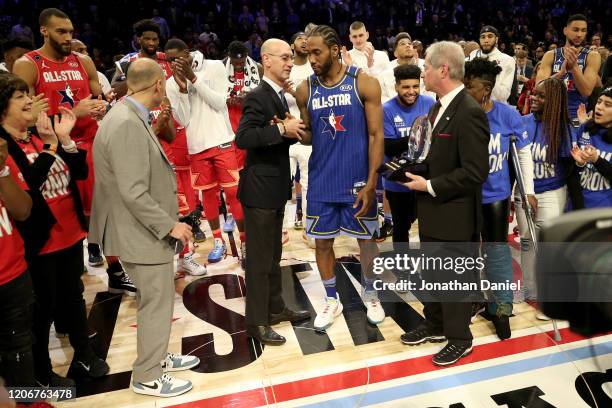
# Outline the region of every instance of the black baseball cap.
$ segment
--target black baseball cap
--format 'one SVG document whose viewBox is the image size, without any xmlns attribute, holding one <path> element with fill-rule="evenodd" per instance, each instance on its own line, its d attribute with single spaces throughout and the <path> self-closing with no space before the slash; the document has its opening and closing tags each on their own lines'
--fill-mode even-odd
<svg viewBox="0 0 612 408">
<path fill-rule="evenodd" d="M 481 35 L 488 32 L 492 33 L 497 37 L 499 37 L 499 33 L 497 29 L 494 27 L 490 25 L 484 25 L 480 31 L 480 35 Z"/>
</svg>

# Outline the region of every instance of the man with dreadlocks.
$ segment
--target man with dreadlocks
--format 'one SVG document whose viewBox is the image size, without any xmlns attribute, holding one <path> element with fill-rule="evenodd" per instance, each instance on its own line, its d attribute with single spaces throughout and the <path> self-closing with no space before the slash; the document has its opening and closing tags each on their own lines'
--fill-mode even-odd
<svg viewBox="0 0 612 408">
<path fill-rule="evenodd" d="M 365 294 L 364 299 L 367 309 L 367 318 L 373 325 L 382 322 L 385 316 L 375 289 L 372 268 L 373 259 L 378 255 L 378 248 L 372 236 L 378 225 L 375 194 L 378 168 L 383 160 L 384 142 L 382 118 L 381 91 L 378 81 L 356 67 L 343 64 L 341 57 L 341 44 L 337 33 L 331 27 L 322 25 L 308 34 L 309 58 L 314 74 L 298 86 L 296 97 L 302 118 L 308 130 L 301 143 L 312 144 L 312 153 L 309 163 L 309 183 L 307 211 L 307 235 L 316 239 L 316 260 L 326 292 L 326 301 L 323 309 L 317 316 L 314 323 L 315 329 L 322 330 L 330 326 L 343 308 L 336 290 L 334 269 L 335 257 L 333 248 L 334 238 L 341 234 L 357 238 L 360 248 L 362 269 L 365 279 Z"/>
<path fill-rule="evenodd" d="M 567 91 L 562 81 L 555 78 L 549 78 L 537 84 L 532 96 L 531 114 L 523 117 L 527 137 L 526 142 L 532 144 L 532 156 L 534 164 L 534 189 L 537 200 L 536 225 L 537 231 L 541 228 L 545 221 L 556 218 L 563 213 L 566 202 L 567 171 L 570 167 L 570 128 L 571 124 L 568 113 L 567 99 Z M 527 215 L 522 207 L 520 197 L 515 197 L 518 224 L 521 236 L 521 265 L 523 273 L 523 288 L 525 300 L 536 300 L 536 288 L 534 270 L 535 255 L 527 224 Z M 544 321 L 548 319 L 542 314 L 536 316 Z"/>
</svg>

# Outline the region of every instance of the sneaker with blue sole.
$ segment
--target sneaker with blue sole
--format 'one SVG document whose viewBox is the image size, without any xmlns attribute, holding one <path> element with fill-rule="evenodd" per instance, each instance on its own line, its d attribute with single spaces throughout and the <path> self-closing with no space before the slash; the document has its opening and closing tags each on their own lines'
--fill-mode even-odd
<svg viewBox="0 0 612 408">
<path fill-rule="evenodd" d="M 235 226 L 235 222 L 234 218 L 232 214 L 228 214 L 224 224 L 223 227 L 223 232 L 228 233 L 233 231 Z"/>
<path fill-rule="evenodd" d="M 226 254 L 227 250 L 226 251 L 226 246 L 223 240 L 216 237 L 214 241 L 214 246 L 208 255 L 208 263 L 215 263 L 219 262 L 223 259 Z"/>
</svg>

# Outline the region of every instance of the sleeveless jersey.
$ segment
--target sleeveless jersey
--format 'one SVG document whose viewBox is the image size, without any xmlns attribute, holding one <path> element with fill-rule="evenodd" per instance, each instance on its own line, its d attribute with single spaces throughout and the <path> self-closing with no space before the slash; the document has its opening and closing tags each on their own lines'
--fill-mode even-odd
<svg viewBox="0 0 612 408">
<path fill-rule="evenodd" d="M 568 93 L 568 106 L 570 118 L 574 119 L 577 118 L 577 109 L 581 103 L 587 104 L 588 98 L 582 96 L 576 88 L 574 82 L 573 73 L 568 72 L 563 79 Z M 552 74 L 558 73 L 561 69 L 561 67 L 565 60 L 563 49 L 563 47 L 555 49 L 554 62 L 552 69 Z M 578 54 L 577 62 L 583 72 L 586 66 L 587 57 L 590 51 L 589 49 L 583 47 Z"/>
<path fill-rule="evenodd" d="M 24 54 L 36 65 L 38 74 L 34 89 L 36 95 L 42 93 L 49 99 L 49 106 L 48 115 L 58 114 L 60 106 L 70 109 L 74 108 L 80 100 L 87 98 L 91 93 L 88 75 L 76 53 L 71 53 L 61 62 L 51 61 L 36 50 Z M 98 128 L 96 121 L 89 115 L 78 119 L 71 133 L 71 138 L 77 142 L 92 141 Z"/>
<path fill-rule="evenodd" d="M 369 138 L 363 103 L 359 95 L 357 77 L 359 69 L 353 66 L 349 66 L 340 82 L 331 87 L 324 86 L 314 74 L 308 78 L 309 95 L 308 104 L 312 134 L 312 152 L 309 162 L 309 186 L 307 196 L 308 201 L 329 202 L 352 203 L 356 199 L 355 189 L 364 185 L 367 181 L 369 164 L 368 153 Z"/>
</svg>

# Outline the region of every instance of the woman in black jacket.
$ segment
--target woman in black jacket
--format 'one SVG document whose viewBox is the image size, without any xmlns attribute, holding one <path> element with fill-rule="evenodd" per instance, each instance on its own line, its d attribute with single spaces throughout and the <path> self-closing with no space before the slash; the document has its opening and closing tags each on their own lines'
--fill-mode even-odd
<svg viewBox="0 0 612 408">
<path fill-rule="evenodd" d="M 69 134 L 76 120 L 72 111 L 60 107 L 61 117 L 55 115 L 53 123 L 43 112 L 37 118 L 36 131 L 27 129 L 32 120 L 31 108 L 32 102 L 27 93 L 29 88 L 19 77 L 10 74 L 0 75 L 0 136 L 8 142 L 10 154 L 22 173 L 34 202 L 31 217 L 18 227 L 24 239 L 27 259 L 35 294 L 34 321 L 33 331 L 35 339 L 33 349 L 36 381 L 43 386 L 74 386 L 74 381 L 53 374 L 48 348 L 50 326 L 58 310 L 71 315 L 65 317 L 69 324 L 69 340 L 75 351 L 71 368 L 72 375 L 79 374 L 94 377 L 105 375 L 109 369 L 108 365 L 92 352 L 88 339 L 87 318 L 81 276 L 84 269 L 82 244 L 86 234 L 85 222 L 75 180 L 86 179 L 88 170 L 84 152 L 77 149 Z"/>
</svg>

